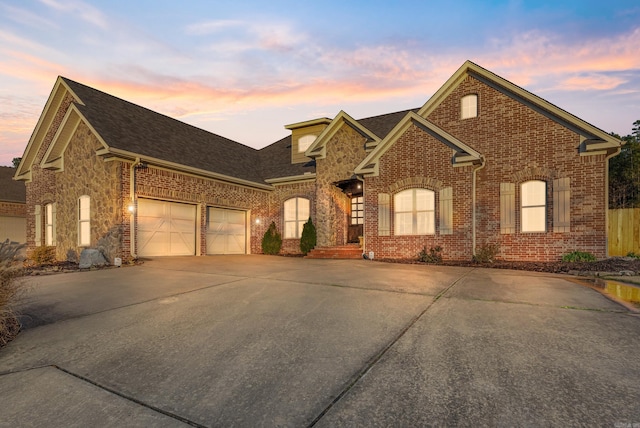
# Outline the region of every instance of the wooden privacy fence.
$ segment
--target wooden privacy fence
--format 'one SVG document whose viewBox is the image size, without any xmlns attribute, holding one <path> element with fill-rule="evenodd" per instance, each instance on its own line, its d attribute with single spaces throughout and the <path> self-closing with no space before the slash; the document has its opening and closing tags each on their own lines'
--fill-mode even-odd
<svg viewBox="0 0 640 428">
<path fill-rule="evenodd" d="M 609 217 L 608 244 L 610 256 L 626 256 L 630 251 L 640 255 L 640 208 L 630 208 L 628 209 L 617 209 L 609 210 Z"/>
</svg>

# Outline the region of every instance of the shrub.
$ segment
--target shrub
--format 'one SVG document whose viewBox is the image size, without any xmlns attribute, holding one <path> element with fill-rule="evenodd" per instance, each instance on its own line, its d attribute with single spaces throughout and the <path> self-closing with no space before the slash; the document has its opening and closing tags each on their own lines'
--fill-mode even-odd
<svg viewBox="0 0 640 428">
<path fill-rule="evenodd" d="M 18 334 L 20 327 L 19 323 L 11 307 L 21 288 L 22 284 L 18 279 L 22 270 L 18 263 L 17 256 L 24 246 L 16 243 L 12 243 L 8 240 L 0 244 L 0 349 Z"/>
<path fill-rule="evenodd" d="M 640 254 L 636 254 L 636 253 L 632 251 L 627 253 L 626 257 L 637 258 L 635 259 L 640 259 Z"/>
<path fill-rule="evenodd" d="M 264 236 L 262 240 L 262 250 L 264 254 L 274 255 L 279 253 L 282 246 L 282 240 L 281 236 L 276 227 L 275 222 L 272 222 L 269 227 Z"/>
<path fill-rule="evenodd" d="M 476 253 L 473 257 L 473 261 L 479 263 L 493 263 L 495 260 L 495 258 L 499 251 L 499 246 L 496 244 L 487 243 L 482 245 L 476 249 Z"/>
<path fill-rule="evenodd" d="M 31 254 L 30 257 L 31 260 L 38 265 L 47 265 L 55 263 L 56 259 L 56 247 L 52 246 L 39 246 L 34 249 Z"/>
<path fill-rule="evenodd" d="M 588 252 L 574 251 L 573 252 L 566 254 L 562 257 L 562 262 L 592 262 L 596 261 L 596 257 L 592 254 Z"/>
<path fill-rule="evenodd" d="M 426 247 L 423 248 L 418 255 L 418 260 L 422 262 L 431 263 L 438 263 L 442 262 L 442 247 L 438 246 L 430 248 L 428 252 L 426 251 Z"/>
<path fill-rule="evenodd" d="M 311 218 L 309 217 L 308 221 L 304 224 L 301 236 L 300 242 L 300 246 L 301 252 L 305 255 L 315 247 L 317 242 L 317 238 L 316 229 L 313 223 Z"/>
</svg>

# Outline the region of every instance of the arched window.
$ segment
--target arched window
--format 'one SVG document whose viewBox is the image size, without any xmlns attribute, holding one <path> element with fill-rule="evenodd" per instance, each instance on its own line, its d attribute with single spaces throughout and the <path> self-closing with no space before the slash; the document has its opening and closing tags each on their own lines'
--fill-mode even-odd
<svg viewBox="0 0 640 428">
<path fill-rule="evenodd" d="M 426 235 L 435 233 L 435 196 L 433 191 L 425 189 L 410 189 L 397 193 L 394 197 L 394 235 Z"/>
<path fill-rule="evenodd" d="M 546 182 L 535 180 L 525 182 L 521 184 L 521 228 L 522 232 L 546 232 Z"/>
<path fill-rule="evenodd" d="M 291 239 L 300 238 L 304 223 L 306 223 L 310 215 L 310 204 L 309 199 L 298 197 L 285 201 L 284 206 L 285 236 L 286 239 Z"/>
<path fill-rule="evenodd" d="M 91 244 L 90 231 L 90 196 L 84 195 L 79 198 L 78 203 L 78 246 L 88 246 Z"/>
<path fill-rule="evenodd" d="M 467 95 L 461 98 L 461 118 L 464 119 L 470 118 L 477 117 L 478 113 L 478 98 L 476 94 Z"/>
</svg>

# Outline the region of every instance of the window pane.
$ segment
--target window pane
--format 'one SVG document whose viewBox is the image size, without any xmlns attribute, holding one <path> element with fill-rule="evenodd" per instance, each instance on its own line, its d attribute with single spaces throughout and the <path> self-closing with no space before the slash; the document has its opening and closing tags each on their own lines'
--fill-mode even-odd
<svg viewBox="0 0 640 428">
<path fill-rule="evenodd" d="M 408 235 L 412 234 L 412 213 L 396 213 L 395 218 L 395 235 Z"/>
<path fill-rule="evenodd" d="M 546 231 L 545 224 L 546 223 L 545 214 L 546 209 L 543 205 L 542 207 L 522 207 L 522 232 L 542 232 Z"/>
<path fill-rule="evenodd" d="M 79 214 L 79 220 L 89 220 L 90 218 L 90 198 L 87 196 L 82 196 L 79 200 L 80 205 Z"/>
<path fill-rule="evenodd" d="M 413 190 L 410 189 L 396 194 L 394 198 L 394 208 L 396 212 L 411 212 L 413 209 Z"/>
<path fill-rule="evenodd" d="M 540 206 L 546 204 L 546 183 L 542 181 L 530 181 L 522 184 L 521 188 L 522 202 L 522 207 L 533 206 Z"/>
<path fill-rule="evenodd" d="M 284 213 L 285 221 L 295 221 L 296 219 L 296 199 L 294 198 L 286 201 L 285 200 L 284 207 Z"/>
<path fill-rule="evenodd" d="M 316 139 L 316 136 L 312 135 L 306 135 L 304 136 L 299 138 L 298 141 L 298 152 L 301 153 L 306 151 Z"/>
<path fill-rule="evenodd" d="M 79 244 L 84 246 L 86 245 L 90 245 L 90 223 L 88 222 L 81 222 L 80 225 L 80 235 Z"/>
<path fill-rule="evenodd" d="M 463 119 L 468 118 L 477 117 L 477 95 L 473 94 L 465 96 L 461 100 L 461 116 Z"/>
<path fill-rule="evenodd" d="M 297 222 L 293 221 L 294 222 L 285 222 L 285 238 L 295 238 L 296 236 L 296 228 Z"/>
<path fill-rule="evenodd" d="M 434 192 L 429 190 L 423 189 L 416 189 L 416 211 L 429 211 L 434 209 Z"/>
<path fill-rule="evenodd" d="M 298 220 L 303 221 L 303 223 L 307 221 L 309 217 L 309 200 L 304 198 L 297 198 L 298 200 L 298 217 L 297 215 Z"/>
<path fill-rule="evenodd" d="M 434 222 L 435 218 L 433 210 L 428 212 L 418 212 L 416 215 L 416 234 L 421 235 L 431 234 L 435 233 L 435 226 Z"/>
<path fill-rule="evenodd" d="M 299 221 L 297 222 L 298 226 L 298 233 L 296 237 L 298 238 L 302 236 L 303 227 L 307 220 L 303 220 L 305 221 Z"/>
</svg>

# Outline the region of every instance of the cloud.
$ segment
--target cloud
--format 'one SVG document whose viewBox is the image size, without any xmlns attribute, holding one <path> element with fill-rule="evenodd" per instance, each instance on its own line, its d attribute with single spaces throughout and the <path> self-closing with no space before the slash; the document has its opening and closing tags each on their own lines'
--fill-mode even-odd
<svg viewBox="0 0 640 428">
<path fill-rule="evenodd" d="M 28 10 L 4 4 L 0 4 L 5 17 L 15 22 L 39 29 L 45 28 L 52 29 L 59 29 L 59 26 L 53 22 Z"/>
<path fill-rule="evenodd" d="M 40 0 L 41 3 L 49 7 L 59 11 L 73 14 L 78 16 L 86 22 L 97 26 L 103 29 L 108 29 L 108 21 L 105 15 L 98 9 L 80 0 Z"/>
</svg>

